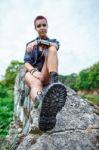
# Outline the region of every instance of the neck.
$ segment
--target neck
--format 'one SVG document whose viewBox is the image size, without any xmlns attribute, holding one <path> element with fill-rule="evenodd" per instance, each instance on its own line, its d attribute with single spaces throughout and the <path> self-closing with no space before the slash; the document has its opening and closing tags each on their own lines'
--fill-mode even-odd
<svg viewBox="0 0 99 150">
<path fill-rule="evenodd" d="M 46 36 L 39 36 L 38 38 L 42 39 L 46 39 L 48 37 Z"/>
</svg>

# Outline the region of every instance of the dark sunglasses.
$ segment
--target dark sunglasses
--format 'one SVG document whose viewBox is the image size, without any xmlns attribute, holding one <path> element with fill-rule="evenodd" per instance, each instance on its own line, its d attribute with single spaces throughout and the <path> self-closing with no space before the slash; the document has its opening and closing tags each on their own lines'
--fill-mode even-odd
<svg viewBox="0 0 99 150">
<path fill-rule="evenodd" d="M 42 27 L 40 26 L 46 27 L 48 25 L 46 24 L 38 24 L 37 27 L 38 28 Z"/>
</svg>

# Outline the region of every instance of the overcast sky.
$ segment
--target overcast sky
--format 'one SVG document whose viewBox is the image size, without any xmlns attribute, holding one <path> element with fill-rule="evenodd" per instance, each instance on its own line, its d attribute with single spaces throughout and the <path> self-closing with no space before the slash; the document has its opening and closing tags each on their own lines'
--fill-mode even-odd
<svg viewBox="0 0 99 150">
<path fill-rule="evenodd" d="M 55 38 L 60 41 L 60 48 L 58 52 L 59 60 L 59 73 L 65 75 L 69 74 L 74 72 L 77 73 L 83 69 L 84 69 L 99 61 L 99 0 L 0 0 L 0 76 L 3 75 L 5 70 L 9 64 L 11 60 L 16 60 L 23 61 L 25 50 L 25 46 L 28 41 L 30 41 L 37 36 L 36 32 L 34 29 L 33 21 L 37 15 L 44 15 L 48 20 L 49 27 L 48 32 L 48 36 L 51 38 Z"/>
</svg>

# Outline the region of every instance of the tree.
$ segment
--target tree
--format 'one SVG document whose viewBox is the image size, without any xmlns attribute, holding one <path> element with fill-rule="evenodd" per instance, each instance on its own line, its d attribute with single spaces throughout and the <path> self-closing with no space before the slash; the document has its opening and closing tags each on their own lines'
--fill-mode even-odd
<svg viewBox="0 0 99 150">
<path fill-rule="evenodd" d="M 89 72 L 90 74 L 89 69 L 85 69 L 87 70 L 82 70 L 79 74 L 76 81 L 76 86 L 77 90 L 81 89 L 88 90 L 90 86 L 90 84 L 88 80 L 89 74 Z"/>
<path fill-rule="evenodd" d="M 15 78 L 21 65 L 23 65 L 23 63 L 16 60 L 15 60 L 11 61 L 11 62 L 6 70 L 6 72 L 4 78 L 5 85 L 11 89 L 13 88 L 15 80 Z"/>
<path fill-rule="evenodd" d="M 99 88 L 99 63 L 96 64 L 95 64 L 90 68 L 90 72 L 88 81 L 90 82 L 90 89 L 94 89 Z"/>
<path fill-rule="evenodd" d="M 69 86 L 71 88 L 76 90 L 76 86 L 75 88 L 77 75 L 76 73 L 72 73 L 71 75 L 65 75 L 67 76 L 59 75 L 59 79 L 61 82 L 67 86 Z"/>
</svg>

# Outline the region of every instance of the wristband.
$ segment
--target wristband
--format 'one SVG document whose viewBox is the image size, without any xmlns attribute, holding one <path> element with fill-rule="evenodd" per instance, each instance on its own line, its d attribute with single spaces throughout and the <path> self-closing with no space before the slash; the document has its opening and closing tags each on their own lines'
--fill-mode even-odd
<svg viewBox="0 0 99 150">
<path fill-rule="evenodd" d="M 34 68 L 30 70 L 30 74 L 33 75 L 34 71 L 35 72 L 39 70 L 36 68 Z"/>
</svg>

